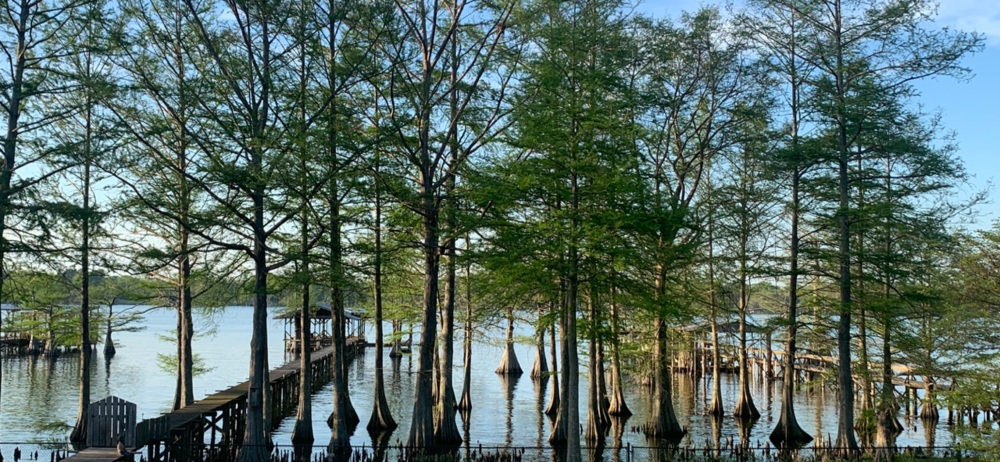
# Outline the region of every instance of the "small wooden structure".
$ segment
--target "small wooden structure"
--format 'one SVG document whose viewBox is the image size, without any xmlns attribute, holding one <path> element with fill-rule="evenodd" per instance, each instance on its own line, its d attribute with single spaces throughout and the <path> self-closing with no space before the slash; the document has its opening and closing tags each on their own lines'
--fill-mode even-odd
<svg viewBox="0 0 1000 462">
<path fill-rule="evenodd" d="M 136 417 L 136 405 L 114 396 L 110 396 L 104 399 L 91 403 L 88 408 L 87 446 L 92 447 L 116 447 L 120 437 L 127 447 L 134 447 L 135 441 Z"/>
<path fill-rule="evenodd" d="M 3 324 L 4 330 L 0 332 L 0 350 L 6 355 L 13 355 L 27 353 L 30 341 L 30 335 L 26 333 L 9 330 L 17 316 L 22 316 L 28 313 L 32 313 L 32 310 L 24 310 L 16 305 L 4 303 L 0 305 L 0 316 L 4 317 Z"/>
<path fill-rule="evenodd" d="M 310 319 L 311 323 L 310 338 L 313 351 L 332 346 L 332 309 L 330 305 L 325 303 L 319 303 L 312 307 Z M 299 341 L 301 329 L 298 310 L 275 318 L 284 320 L 284 334 L 285 350 L 289 352 L 299 352 Z M 344 317 L 345 337 L 364 339 L 363 318 L 357 313 L 345 310 Z"/>
</svg>

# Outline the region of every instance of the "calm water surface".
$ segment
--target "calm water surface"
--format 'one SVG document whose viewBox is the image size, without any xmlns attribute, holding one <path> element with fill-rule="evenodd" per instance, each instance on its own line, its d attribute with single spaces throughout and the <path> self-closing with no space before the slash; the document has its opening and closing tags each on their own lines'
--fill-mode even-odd
<svg viewBox="0 0 1000 462">
<path fill-rule="evenodd" d="M 488 446 L 545 446 L 550 424 L 543 411 L 550 396 L 552 382 L 538 383 L 527 376 L 504 378 L 494 373 L 503 351 L 496 341 L 474 343 L 471 392 L 474 406 L 467 423 L 457 416 L 459 429 L 470 444 Z M 4 442 L 65 441 L 75 420 L 78 395 L 78 355 L 68 354 L 53 358 L 12 357 L 2 362 L 3 373 L 0 433 Z M 157 353 L 172 355 L 176 344 L 160 337 L 171 335 L 176 326 L 175 311 L 158 310 L 147 313 L 143 332 L 114 334 L 119 353 L 108 362 L 99 352 L 92 363 L 92 401 L 113 395 L 138 404 L 139 419 L 159 416 L 171 408 L 176 381 L 173 373 L 157 367 Z M 229 307 L 226 312 L 197 320 L 196 329 L 216 328 L 214 334 L 195 338 L 194 350 L 211 370 L 195 378 L 195 396 L 197 400 L 248 379 L 251 307 Z M 689 432 L 687 437 L 700 447 L 717 434 L 724 440 L 739 440 L 740 430 L 734 418 L 722 418 L 720 427 L 704 414 L 711 385 L 711 375 L 695 380 L 686 375 L 674 376 L 674 404 L 681 423 Z M 415 380 L 416 358 L 409 355 L 394 361 L 385 356 L 386 393 L 390 408 L 399 426 L 390 438 L 393 443 L 406 440 L 410 423 Z M 811 391 L 802 390 L 794 397 L 799 424 L 812 435 L 832 438 L 836 432 L 836 391 L 817 386 Z M 365 428 L 372 408 L 374 357 L 371 347 L 352 362 L 348 376 L 352 402 L 362 420 L 350 439 L 354 445 L 373 444 Z M 751 391 L 762 416 L 749 430 L 751 445 L 764 444 L 775 423 L 780 406 L 780 380 L 769 384 L 756 380 Z M 903 421 L 905 429 L 896 442 L 902 446 L 945 446 L 953 443 L 952 435 L 943 418 L 936 428 L 924 428 L 920 419 Z M 650 408 L 648 392 L 642 387 L 630 385 L 625 389 L 627 402 L 634 415 L 624 423 L 623 442 L 638 446 L 648 445 L 643 436 L 631 430 L 645 422 Z M 332 409 L 332 392 L 329 384 L 313 396 L 314 433 L 317 444 L 324 444 L 331 435 L 325 422 Z M 283 349 L 283 321 L 269 321 L 268 342 L 270 368 L 276 367 L 287 361 Z M 738 388 L 735 374 L 722 375 L 724 405 L 734 407 Z M 274 436 L 275 444 L 289 444 L 295 416 L 284 418 Z M 535 349 L 532 345 L 518 344 L 515 349 L 523 369 L 530 369 Z M 456 347 L 455 391 L 460 394 L 464 375 L 460 347 Z M 580 379 L 581 423 L 586 423 L 586 380 Z M 486 334 L 497 339 L 504 334 L 498 328 Z M 519 334 L 529 335 L 527 326 L 521 326 Z M 586 373 L 586 361 L 581 358 L 581 369 Z"/>
</svg>

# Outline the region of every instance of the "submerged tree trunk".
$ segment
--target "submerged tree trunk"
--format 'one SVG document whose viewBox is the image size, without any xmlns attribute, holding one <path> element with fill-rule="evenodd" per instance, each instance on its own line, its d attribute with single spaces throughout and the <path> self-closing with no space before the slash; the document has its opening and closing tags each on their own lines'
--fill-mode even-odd
<svg viewBox="0 0 1000 462">
<path fill-rule="evenodd" d="M 184 254 L 180 263 L 179 300 L 180 305 L 178 312 L 181 320 L 179 333 L 180 351 L 179 366 L 180 382 L 180 409 L 194 403 L 194 388 L 193 384 L 194 366 L 193 339 L 194 331 L 192 307 L 193 297 L 190 280 L 192 271 L 190 259 L 187 254 L 187 245 L 188 235 L 185 231 L 181 240 Z"/>
<path fill-rule="evenodd" d="M 392 319 L 393 335 L 392 347 L 389 354 L 389 358 L 401 358 L 403 355 L 401 349 L 401 329 L 400 327 L 401 321 Z"/>
<path fill-rule="evenodd" d="M 597 311 L 598 301 L 596 295 L 597 291 L 592 289 L 589 301 L 589 316 L 590 325 L 588 331 L 589 355 L 588 392 L 587 422 L 585 436 L 588 445 L 595 445 L 603 440 L 609 419 L 602 402 L 603 397 L 601 393 L 600 380 L 601 371 L 599 365 L 601 358 L 599 351 L 600 346 L 598 340 L 598 327 L 599 323 Z"/>
<path fill-rule="evenodd" d="M 499 366 L 495 372 L 502 375 L 521 375 L 523 371 L 518 362 L 514 348 L 513 332 L 514 330 L 514 321 L 512 309 L 508 309 L 507 316 L 508 324 L 506 332 L 506 340 L 504 352 Z"/>
<path fill-rule="evenodd" d="M 740 246 L 739 279 L 739 369 L 739 392 L 737 404 L 734 411 L 734 416 L 738 418 L 756 420 L 761 416 L 754 403 L 750 389 L 751 373 L 749 369 L 747 342 L 747 315 L 749 308 L 749 292 L 746 262 L 748 257 L 747 250 L 747 240 L 750 236 L 742 235 Z M 749 229 L 744 223 L 743 229 Z"/>
<path fill-rule="evenodd" d="M 627 405 L 624 396 L 619 350 L 620 341 L 619 317 L 615 297 L 615 292 L 613 288 L 611 293 L 612 299 L 610 307 L 612 336 L 611 337 L 611 359 L 612 387 L 610 401 L 608 408 L 608 414 L 612 416 L 627 417 L 632 415 L 632 413 Z"/>
<path fill-rule="evenodd" d="M 792 206 L 791 217 L 789 289 L 789 302 L 787 314 L 787 336 L 784 360 L 782 391 L 782 402 L 778 421 L 769 438 L 777 447 L 794 448 L 810 442 L 813 438 L 803 430 L 797 421 L 794 409 L 794 393 L 796 385 L 795 361 L 797 333 L 798 272 L 799 236 L 798 230 L 799 218 L 799 184 L 800 172 L 797 168 L 793 173 L 792 182 Z"/>
<path fill-rule="evenodd" d="M 300 377 L 298 393 L 298 402 L 296 420 L 291 437 L 292 444 L 309 444 L 313 442 L 311 398 L 312 390 L 312 374 L 307 372 L 311 370 L 311 337 L 309 305 L 309 290 L 307 286 L 303 288 L 302 300 L 303 304 L 300 313 L 300 322 L 302 326 L 300 341 L 301 348 L 300 355 Z"/>
<path fill-rule="evenodd" d="M 601 415 L 606 429 L 610 427 L 611 421 L 608 411 L 610 405 L 610 401 L 608 396 L 607 377 L 605 366 L 605 351 L 602 334 L 599 334 L 596 342 L 597 346 L 596 350 L 597 354 L 596 362 L 598 383 L 598 394 L 601 406 Z"/>
<path fill-rule="evenodd" d="M 310 311 L 311 307 L 310 292 L 309 261 L 308 256 L 309 250 L 308 219 L 303 206 L 301 229 L 302 274 L 306 275 L 301 288 L 301 303 L 299 321 L 300 368 L 296 420 L 291 437 L 292 444 L 311 444 L 314 440 L 312 425 L 312 413 L 311 400 L 312 388 L 311 355 L 312 350 L 310 320 Z"/>
<path fill-rule="evenodd" d="M 116 350 L 112 336 L 112 327 L 113 305 L 109 305 L 109 314 L 108 318 L 106 322 L 106 334 L 104 350 L 104 356 L 107 358 L 111 358 L 116 354 Z"/>
<path fill-rule="evenodd" d="M 853 308 L 852 297 L 851 262 L 851 226 L 848 166 L 847 101 L 847 66 L 844 62 L 844 53 L 841 6 L 838 0 L 832 9 L 835 23 L 834 34 L 835 39 L 834 50 L 835 71 L 836 115 L 838 130 L 838 184 L 839 200 L 838 221 L 839 246 L 838 253 L 840 305 L 837 336 L 838 344 L 838 406 L 839 410 L 837 435 L 834 445 L 847 453 L 856 453 L 859 448 L 854 432 L 854 392 L 851 349 L 851 317 Z"/>
<path fill-rule="evenodd" d="M 375 374 L 374 382 L 375 394 L 373 401 L 373 409 L 367 428 L 370 434 L 376 434 L 395 429 L 397 424 L 391 414 L 385 394 L 383 367 L 383 354 L 384 350 L 382 300 L 382 237 L 381 220 L 382 204 L 380 190 L 376 186 L 375 197 L 375 230 L 374 297 L 375 311 L 374 315 L 375 327 Z M 379 166 L 376 159 L 376 172 Z"/>
<path fill-rule="evenodd" d="M 87 432 L 88 408 L 90 401 L 90 371 L 91 355 L 90 322 L 90 274 L 91 204 L 91 152 L 92 128 L 91 119 L 93 108 L 88 93 L 85 113 L 84 166 L 82 192 L 83 208 L 81 246 L 81 343 L 79 367 L 79 396 L 77 421 L 70 436 L 70 441 L 74 443 L 85 443 Z"/>
<path fill-rule="evenodd" d="M 463 389 L 461 399 L 456 408 L 463 411 L 468 411 L 472 409 L 471 394 L 472 335 L 473 331 L 472 319 L 471 282 L 471 268 L 466 265 L 466 299 L 467 307 L 465 325 L 464 329 L 465 333 L 464 344 L 464 366 Z"/>
<path fill-rule="evenodd" d="M 433 359 L 435 354 L 437 331 L 436 321 L 438 294 L 438 254 L 439 250 L 438 221 L 438 212 L 433 195 L 433 177 L 425 170 L 421 192 L 423 196 L 423 234 L 424 276 L 422 326 L 414 404 L 407 446 L 413 448 L 428 448 L 434 446 L 433 391 Z M 422 127 L 422 136 L 426 136 L 427 127 Z M 429 160 L 421 164 L 427 169 L 430 164 Z M 421 150 L 426 151 L 427 147 L 422 141 Z M 427 152 L 422 152 L 421 156 L 429 156 Z"/>
<path fill-rule="evenodd" d="M 530 378 L 537 380 L 547 378 L 548 367 L 546 359 L 545 346 L 545 327 L 540 325 L 536 330 L 536 355 L 530 374 Z M 539 306 L 539 323 L 542 316 L 542 308 Z"/>
<path fill-rule="evenodd" d="M 270 399 L 268 375 L 267 340 L 267 279 L 268 273 L 264 238 L 258 238 L 254 251 L 255 280 L 254 285 L 255 291 L 253 313 L 253 331 L 251 342 L 250 376 L 248 382 L 248 405 L 244 435 L 244 444 L 240 447 L 237 458 L 238 462 L 258 462 L 267 460 L 270 450 L 267 446 L 270 441 Z M 255 202 L 259 201 L 256 213 L 256 228 L 263 235 L 263 194 L 255 196 Z"/>
<path fill-rule="evenodd" d="M 571 246 L 569 258 L 570 270 L 566 285 L 566 301 L 560 321 L 561 340 L 560 349 L 563 367 L 560 376 L 562 380 L 562 394 L 555 423 L 549 438 L 550 444 L 566 447 L 566 462 L 576 461 L 580 459 L 579 414 L 579 372 L 577 350 L 577 321 L 576 317 L 578 300 L 578 271 L 577 250 Z"/>
<path fill-rule="evenodd" d="M 686 434 L 686 430 L 681 427 L 675 413 L 672 402 L 670 359 L 668 353 L 666 320 L 659 318 L 655 321 L 655 336 L 653 356 L 654 372 L 654 384 L 650 421 L 646 424 L 644 431 L 647 437 L 656 440 L 662 440 L 670 444 L 676 444 Z"/>
<path fill-rule="evenodd" d="M 725 414 L 721 393 L 721 355 L 719 347 L 717 300 L 715 288 L 714 241 L 712 210 L 709 210 L 708 241 L 708 250 L 709 254 L 708 263 L 710 317 L 712 342 L 712 393 L 711 401 L 707 413 L 714 416 L 721 416 Z"/>
<path fill-rule="evenodd" d="M 892 460 L 895 453 L 896 436 L 904 429 L 896 417 L 897 411 L 894 388 L 892 384 L 893 374 L 892 370 L 891 339 L 890 325 L 888 315 L 883 318 L 883 345 L 882 360 L 883 364 L 882 373 L 883 386 L 877 408 L 875 440 L 874 445 L 878 450 L 875 457 L 879 460 Z M 887 283 L 885 288 L 888 295 L 890 287 Z"/>
<path fill-rule="evenodd" d="M 554 417 L 558 414 L 560 407 L 560 397 L 559 384 L 560 378 L 557 361 L 556 325 L 554 324 L 549 328 L 550 336 L 550 344 L 552 371 L 554 377 L 551 397 L 544 413 L 550 417 Z"/>
<path fill-rule="evenodd" d="M 343 386 L 346 381 L 344 363 L 345 353 L 344 332 L 340 321 L 343 317 L 343 313 L 334 302 L 332 312 L 332 350 L 333 364 L 331 368 L 332 381 L 333 407 L 328 423 L 331 429 L 331 436 L 328 449 L 331 454 L 340 453 L 350 447 L 349 434 L 349 424 L 347 414 L 348 398 Z"/>
<path fill-rule="evenodd" d="M 455 419 L 456 409 L 455 395 L 453 387 L 454 339 L 454 312 L 456 292 L 456 275 L 455 264 L 456 250 L 455 239 L 451 238 L 446 247 L 446 261 L 445 298 L 442 313 L 442 345 L 440 349 L 440 361 L 438 369 L 440 377 L 438 396 L 439 400 L 435 410 L 435 444 L 444 445 L 456 444 L 462 441 Z M 453 212 L 449 209 L 449 225 L 451 229 L 455 229 Z"/>
<path fill-rule="evenodd" d="M 345 276 L 343 269 L 341 237 L 340 192 L 337 179 L 333 177 L 330 181 L 330 187 L 328 203 L 330 208 L 329 244 L 330 248 L 329 262 L 331 273 L 331 336 L 333 365 L 331 378 L 333 399 L 332 412 L 327 422 L 331 429 L 331 435 L 328 447 L 331 454 L 338 453 L 342 454 L 344 450 L 350 447 L 349 433 L 351 427 L 357 424 L 357 416 L 350 401 L 346 378 L 347 366 L 346 349 L 344 292 Z M 333 175 L 341 170 L 336 152 L 335 130 L 331 130 L 331 161 L 330 171 Z"/>
</svg>

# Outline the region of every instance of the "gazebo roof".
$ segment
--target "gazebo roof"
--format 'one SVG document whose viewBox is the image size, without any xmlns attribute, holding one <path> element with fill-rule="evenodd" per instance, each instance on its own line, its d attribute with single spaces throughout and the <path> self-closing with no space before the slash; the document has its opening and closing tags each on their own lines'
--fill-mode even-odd
<svg viewBox="0 0 1000 462">
<path fill-rule="evenodd" d="M 312 318 L 318 320 L 327 320 L 332 319 L 332 309 L 330 304 L 326 303 L 318 303 L 313 305 L 312 314 Z M 361 320 L 360 316 L 354 313 L 345 310 L 344 315 L 346 320 L 355 321 Z M 279 319 L 289 319 L 296 316 L 296 312 L 290 312 L 276 317 Z"/>
</svg>

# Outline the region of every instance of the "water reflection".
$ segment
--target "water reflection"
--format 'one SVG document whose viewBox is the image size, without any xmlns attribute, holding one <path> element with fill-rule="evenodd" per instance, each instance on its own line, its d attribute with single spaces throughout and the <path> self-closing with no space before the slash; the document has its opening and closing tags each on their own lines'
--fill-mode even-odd
<svg viewBox="0 0 1000 462">
<path fill-rule="evenodd" d="M 497 374 L 503 391 L 503 398 L 505 402 L 506 412 L 506 417 L 505 421 L 506 429 L 506 437 L 505 442 L 508 447 L 514 444 L 514 433 L 513 429 L 514 417 L 514 397 L 517 384 L 521 377 L 521 374 Z"/>
<path fill-rule="evenodd" d="M 738 429 L 740 446 L 742 448 L 748 448 L 750 444 L 751 431 L 757 422 L 757 419 L 734 418 Z"/>
<path fill-rule="evenodd" d="M 386 454 L 390 444 L 391 438 L 393 434 L 393 430 L 378 432 L 371 435 L 371 446 L 374 450 L 372 462 L 383 462 L 386 458 Z"/>
<path fill-rule="evenodd" d="M 478 342 L 474 346 L 470 388 L 476 419 L 469 413 L 461 413 L 463 438 L 469 447 L 513 445 L 546 447 L 550 428 L 542 414 L 552 399 L 555 379 L 533 381 L 532 386 L 518 386 L 518 377 L 499 377 L 493 372 L 504 351 L 501 346 Z M 79 359 L 76 352 L 55 356 L 6 358 L 0 364 L 3 371 L 3 412 L 0 416 L 5 441 L 64 441 L 76 416 Z M 157 334 L 167 335 L 177 325 L 174 311 L 153 311 L 148 314 L 145 332 L 121 332 L 117 334 L 117 355 L 108 362 L 101 353 L 92 364 L 93 400 L 112 395 L 137 403 L 140 419 L 153 417 L 171 409 L 176 382 L 173 371 L 157 368 L 157 353 L 174 351 L 171 343 L 154 340 Z M 711 392 L 711 375 L 677 374 L 674 378 L 673 396 L 678 417 L 689 433 L 683 445 L 712 442 L 712 447 L 724 446 L 727 439 L 754 446 L 763 445 L 774 426 L 781 403 L 781 380 L 753 380 L 751 387 L 755 401 L 761 405 L 762 419 L 753 426 L 742 426 L 729 416 L 714 420 L 703 415 Z M 196 400 L 246 380 L 248 369 L 251 318 L 247 309 L 237 308 L 223 314 L 215 337 L 197 338 L 193 347 L 211 370 L 195 378 Z M 408 434 L 413 403 L 416 365 L 414 355 L 388 359 L 385 388 L 387 401 L 399 428 L 385 438 L 392 447 Z M 817 379 L 794 395 L 799 424 L 819 440 L 836 431 L 836 392 Z M 649 420 L 650 389 L 625 376 L 624 396 L 634 415 L 629 421 L 613 422 L 606 440 L 605 458 L 615 458 L 614 447 L 651 445 L 636 428 Z M 361 354 L 347 370 L 352 401 L 365 426 L 372 409 L 374 354 Z M 922 446 L 954 439 L 944 420 L 934 426 L 911 418 L 897 440 L 898 446 Z M 324 421 L 332 409 L 332 389 L 328 383 L 313 395 L 314 435 L 318 444 L 329 442 L 330 432 Z M 281 325 L 276 323 L 268 335 L 271 367 L 278 367 L 284 358 Z M 738 388 L 735 374 L 721 376 L 721 395 L 728 411 L 735 405 Z M 274 443 L 288 446 L 295 416 L 282 419 L 274 435 Z M 356 447 L 373 444 L 368 432 L 354 432 L 350 442 Z M 533 345 L 516 344 L 517 354 L 524 358 L 534 353 Z M 462 364 L 455 368 L 456 390 L 463 385 L 464 370 Z M 580 397 L 587 397 L 587 380 L 580 380 Z M 586 417 L 586 399 L 580 399 L 580 417 Z M 501 330 L 485 334 L 502 339 Z M 530 325 L 517 335 L 530 335 Z M 587 374 L 586 361 L 581 361 L 582 374 Z"/>
<path fill-rule="evenodd" d="M 538 436 L 535 445 L 541 448 L 545 443 L 545 423 L 546 391 L 549 379 L 549 375 L 542 375 L 542 377 L 532 380 L 536 398 L 536 407 Z"/>
<path fill-rule="evenodd" d="M 722 445 L 722 429 L 724 416 L 717 414 L 710 414 L 709 418 L 711 422 L 712 430 L 712 447 L 716 449 L 717 458 L 719 456 Z"/>
</svg>

